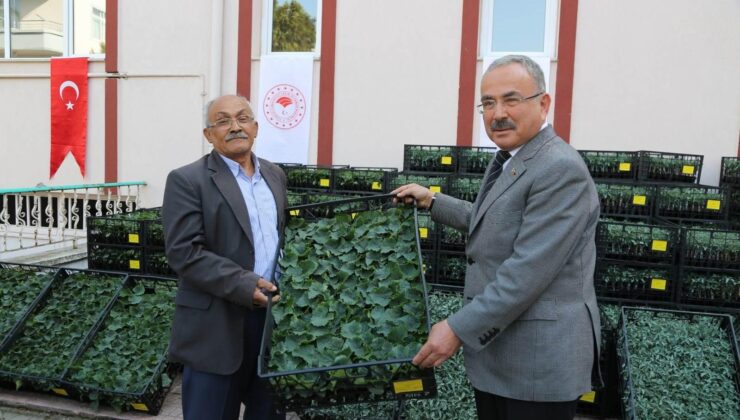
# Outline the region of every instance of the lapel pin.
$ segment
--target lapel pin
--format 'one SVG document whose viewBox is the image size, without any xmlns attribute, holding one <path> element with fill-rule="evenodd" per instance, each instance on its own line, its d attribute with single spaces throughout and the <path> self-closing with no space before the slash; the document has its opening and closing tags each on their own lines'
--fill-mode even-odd
<svg viewBox="0 0 740 420">
<path fill-rule="evenodd" d="M 512 169 L 511 171 L 511 175 L 514 176 L 518 175 L 517 174 L 516 169 Z"/>
</svg>

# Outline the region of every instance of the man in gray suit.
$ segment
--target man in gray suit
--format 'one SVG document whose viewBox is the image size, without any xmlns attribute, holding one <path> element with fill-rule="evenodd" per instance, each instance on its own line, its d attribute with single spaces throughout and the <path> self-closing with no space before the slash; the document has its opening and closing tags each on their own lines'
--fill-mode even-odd
<svg viewBox="0 0 740 420">
<path fill-rule="evenodd" d="M 393 191 L 398 198 L 408 202 L 413 196 L 421 208 L 429 208 L 434 220 L 467 232 L 469 237 L 466 249 L 465 306 L 447 319 L 433 326 L 428 338 L 412 362 L 422 367 L 439 366 L 463 345 L 466 370 L 475 391 L 477 413 L 480 419 L 573 419 L 578 397 L 591 389 L 592 369 L 598 357 L 600 338 L 600 323 L 593 282 L 596 252 L 594 238 L 599 212 L 599 203 L 594 184 L 584 163 L 577 152 L 556 135 L 546 121 L 551 99 L 546 92 L 543 73 L 534 61 L 524 56 L 506 56 L 493 62 L 482 77 L 480 109 L 487 134 L 500 150 L 489 165 L 481 189 L 474 204 L 410 184 Z"/>
<path fill-rule="evenodd" d="M 222 96 L 208 104 L 203 133 L 214 148 L 213 152 L 190 164 L 172 171 L 167 178 L 162 211 L 168 262 L 180 279 L 169 352 L 171 360 L 183 363 L 182 403 L 184 419 L 238 419 L 241 403 L 246 405 L 244 420 L 277 418 L 265 381 L 258 378 L 256 369 L 268 298 L 266 293 L 278 290 L 271 282 L 276 255 L 282 236 L 287 199 L 285 174 L 279 167 L 256 156 L 251 150 L 259 128 L 246 98 L 236 96 Z"/>
</svg>

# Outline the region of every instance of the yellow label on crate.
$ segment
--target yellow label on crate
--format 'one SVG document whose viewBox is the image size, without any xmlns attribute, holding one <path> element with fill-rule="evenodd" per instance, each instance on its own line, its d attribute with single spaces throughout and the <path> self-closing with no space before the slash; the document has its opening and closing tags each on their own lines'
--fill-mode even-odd
<svg viewBox="0 0 740 420">
<path fill-rule="evenodd" d="M 371 189 L 374 190 L 382 190 L 382 184 L 379 182 L 373 182 L 371 186 Z"/>
<path fill-rule="evenodd" d="M 661 240 L 653 240 L 652 243 L 651 249 L 654 251 L 658 251 L 663 252 L 667 251 L 667 241 Z"/>
<path fill-rule="evenodd" d="M 655 278 L 651 279 L 651 289 L 664 291 L 666 290 L 667 282 L 668 281 L 664 279 Z"/>
<path fill-rule="evenodd" d="M 588 402 L 591 403 L 595 403 L 596 393 L 595 391 L 591 391 L 584 394 L 580 397 L 580 401 Z"/>
<path fill-rule="evenodd" d="M 352 219 L 356 218 L 357 214 L 358 213 L 352 213 L 351 215 Z"/>
<path fill-rule="evenodd" d="M 444 165 L 451 165 L 452 163 L 452 157 L 450 156 L 442 156 L 441 159 L 441 164 Z"/>
<path fill-rule="evenodd" d="M 62 388 L 52 388 L 52 391 L 57 394 L 63 396 L 68 396 L 68 394 L 66 390 Z"/>
<path fill-rule="evenodd" d="M 397 394 L 415 392 L 419 392 L 424 390 L 422 380 L 420 379 L 416 379 L 412 380 L 399 381 L 393 382 L 394 392 Z"/>
<path fill-rule="evenodd" d="M 636 205 L 644 206 L 646 203 L 646 196 L 640 195 L 637 195 L 633 196 L 633 204 Z"/>
<path fill-rule="evenodd" d="M 631 169 L 631 163 L 627 162 L 620 162 L 619 165 L 619 171 L 625 172 L 629 172 Z"/>
<path fill-rule="evenodd" d="M 128 242 L 138 244 L 140 241 L 139 236 L 140 235 L 131 233 L 132 234 L 128 234 Z"/>
<path fill-rule="evenodd" d="M 300 214 L 300 210 L 290 210 L 290 212 L 289 212 L 291 216 L 299 216 Z"/>
<path fill-rule="evenodd" d="M 136 269 L 136 270 L 140 269 L 140 261 L 138 260 L 130 260 L 129 263 L 129 268 L 132 269 Z"/>
<path fill-rule="evenodd" d="M 428 237 L 428 228 L 421 227 L 423 228 L 419 228 L 419 236 L 424 239 Z"/>
<path fill-rule="evenodd" d="M 441 192 L 441 187 L 439 186 L 433 185 L 429 187 L 430 191 L 434 192 L 436 193 Z"/>
<path fill-rule="evenodd" d="M 682 170 L 682 174 L 689 175 L 693 175 L 695 167 L 692 165 L 683 165 Z"/>
<path fill-rule="evenodd" d="M 142 403 L 131 403 L 131 407 L 136 410 L 141 411 L 149 411 L 148 407 L 146 404 Z"/>
<path fill-rule="evenodd" d="M 322 178 L 324 179 L 320 179 L 319 185 L 322 187 L 329 187 L 330 185 L 330 179 Z"/>
<path fill-rule="evenodd" d="M 707 200 L 706 208 L 712 210 L 720 210 L 721 202 L 720 200 Z"/>
</svg>

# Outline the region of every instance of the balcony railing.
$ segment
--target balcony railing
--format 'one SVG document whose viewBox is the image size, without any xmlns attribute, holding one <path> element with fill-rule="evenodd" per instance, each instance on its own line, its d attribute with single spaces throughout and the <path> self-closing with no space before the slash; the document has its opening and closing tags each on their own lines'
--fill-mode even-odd
<svg viewBox="0 0 740 420">
<path fill-rule="evenodd" d="M 74 248 L 86 240 L 87 217 L 109 215 L 132 211 L 139 207 L 139 189 L 146 185 L 143 181 L 112 183 L 9 189 L 0 189 L 0 252 L 67 242 Z"/>
</svg>

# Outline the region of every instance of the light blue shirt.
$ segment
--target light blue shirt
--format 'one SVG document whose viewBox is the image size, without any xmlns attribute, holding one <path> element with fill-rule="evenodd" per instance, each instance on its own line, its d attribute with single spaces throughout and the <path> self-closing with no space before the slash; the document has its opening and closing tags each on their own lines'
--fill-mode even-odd
<svg viewBox="0 0 740 420">
<path fill-rule="evenodd" d="M 230 159 L 220 155 L 234 176 L 244 199 L 248 212 L 252 235 L 254 241 L 255 261 L 254 272 L 270 282 L 273 278 L 273 269 L 279 242 L 278 235 L 278 229 L 277 208 L 273 194 L 260 172 L 259 159 L 252 153 L 253 164 L 255 169 L 254 174 L 249 178 L 238 163 Z"/>
</svg>

